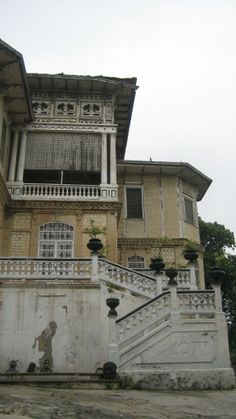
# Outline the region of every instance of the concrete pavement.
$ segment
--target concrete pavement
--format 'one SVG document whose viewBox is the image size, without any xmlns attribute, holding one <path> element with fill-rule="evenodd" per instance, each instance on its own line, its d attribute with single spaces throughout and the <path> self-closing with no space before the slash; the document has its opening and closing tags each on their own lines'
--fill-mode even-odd
<svg viewBox="0 0 236 419">
<path fill-rule="evenodd" d="M 199 418 L 216 419 L 229 419 L 236 418 L 236 390 L 218 391 L 185 391 L 159 392 L 124 390 L 86 390 L 41 388 L 17 386 L 10 386 L 0 385 L 0 419 L 25 419 L 29 418 L 46 419 L 121 419 L 195 419 Z"/>
</svg>

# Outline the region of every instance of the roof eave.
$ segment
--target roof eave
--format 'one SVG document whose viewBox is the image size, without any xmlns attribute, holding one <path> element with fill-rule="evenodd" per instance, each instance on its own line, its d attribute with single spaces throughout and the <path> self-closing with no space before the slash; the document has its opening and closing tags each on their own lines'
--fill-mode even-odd
<svg viewBox="0 0 236 419">
<path fill-rule="evenodd" d="M 124 166 L 148 168 L 155 168 L 159 169 L 159 173 L 163 172 L 164 169 L 177 169 L 175 175 L 178 175 L 183 178 L 184 170 L 185 172 L 185 179 L 186 177 L 186 171 L 194 174 L 195 181 L 193 184 L 197 187 L 198 191 L 197 200 L 199 201 L 203 198 L 205 194 L 212 182 L 212 180 L 190 164 L 185 162 L 162 162 L 146 161 L 124 160 L 118 160 L 117 163 L 119 169 L 119 166 Z"/>
</svg>

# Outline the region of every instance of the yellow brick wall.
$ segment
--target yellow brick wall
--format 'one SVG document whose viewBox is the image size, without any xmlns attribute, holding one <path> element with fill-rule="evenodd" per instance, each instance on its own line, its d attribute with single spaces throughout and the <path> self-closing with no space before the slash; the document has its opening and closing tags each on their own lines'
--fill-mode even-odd
<svg viewBox="0 0 236 419">
<path fill-rule="evenodd" d="M 196 191 L 189 185 L 186 182 L 179 185 L 179 179 L 174 176 L 162 176 L 146 175 L 142 178 L 133 176 L 126 176 L 125 183 L 122 177 L 118 178 L 119 188 L 119 198 L 122 203 L 122 207 L 118 227 L 118 237 L 131 238 L 156 238 L 166 236 L 172 238 L 186 238 L 199 242 L 199 236 L 197 221 L 196 221 L 196 225 L 191 225 L 184 222 L 183 215 L 183 194 L 188 192 L 188 196 L 192 197 L 196 202 Z M 125 196 L 125 185 L 130 187 L 135 186 L 140 186 L 143 190 L 143 195 L 144 219 L 126 219 Z M 196 205 L 194 205 L 196 220 L 197 220 L 197 210 Z"/>
<path fill-rule="evenodd" d="M 90 221 L 94 220 L 96 225 L 100 227 L 105 227 L 106 231 L 105 235 L 98 236 L 102 241 L 104 245 L 108 248 L 108 255 L 110 260 L 116 261 L 117 257 L 117 217 L 115 213 L 111 211 L 96 212 L 86 211 L 70 211 L 66 210 L 54 211 L 55 210 L 39 211 L 29 210 L 24 212 L 24 211 L 8 213 L 5 220 L 4 229 L 4 244 L 1 255 L 8 257 L 38 257 L 38 249 L 39 231 L 40 225 L 51 222 L 61 222 L 69 224 L 74 227 L 74 257 L 87 257 L 91 254 L 87 247 L 87 243 L 89 239 L 89 235 L 84 233 L 85 229 L 90 226 Z"/>
<path fill-rule="evenodd" d="M 161 254 L 166 264 L 172 264 L 178 267 L 187 267 L 187 263 L 182 254 L 184 243 L 183 239 L 187 239 L 199 242 L 199 234 L 197 218 L 196 191 L 194 187 L 174 176 L 146 175 L 142 177 L 138 176 L 126 174 L 125 180 L 122 176 L 118 177 L 119 189 L 119 198 L 122 203 L 122 207 L 121 214 L 118 226 L 118 238 L 123 239 L 139 239 L 143 238 L 150 239 L 157 239 L 165 237 L 172 239 L 179 239 L 180 243 L 176 246 L 162 246 Z M 130 187 L 138 185 L 143 188 L 143 195 L 144 215 L 144 219 L 126 219 L 125 198 L 125 184 Z M 147 245 L 138 248 L 136 243 L 132 246 L 131 241 L 127 246 L 123 245 L 118 248 L 118 262 L 127 266 L 128 256 L 142 256 L 145 260 L 145 268 L 149 267 L 151 257 L 159 255 L 159 248 L 152 245 Z M 194 202 L 195 225 L 188 224 L 184 221 L 183 198 L 184 195 L 192 198 Z M 204 278 L 202 262 L 202 258 L 200 255 L 198 263 L 199 273 L 202 287 L 204 283 Z"/>
</svg>

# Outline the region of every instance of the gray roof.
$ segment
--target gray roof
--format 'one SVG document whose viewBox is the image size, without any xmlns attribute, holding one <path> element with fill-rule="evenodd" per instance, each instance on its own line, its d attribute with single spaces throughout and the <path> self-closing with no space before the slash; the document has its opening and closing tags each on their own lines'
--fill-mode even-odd
<svg viewBox="0 0 236 419">
<path fill-rule="evenodd" d="M 5 100 L 8 106 L 8 110 L 14 122 L 21 123 L 32 121 L 33 115 L 31 104 L 31 101 L 24 63 L 22 55 L 17 51 L 0 39 L 0 84 L 1 88 L 5 93 Z"/>
</svg>

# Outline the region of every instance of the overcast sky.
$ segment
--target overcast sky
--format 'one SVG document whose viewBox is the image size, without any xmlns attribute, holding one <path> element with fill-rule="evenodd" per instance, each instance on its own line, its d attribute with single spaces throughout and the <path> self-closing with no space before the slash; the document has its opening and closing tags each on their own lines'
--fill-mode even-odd
<svg viewBox="0 0 236 419">
<path fill-rule="evenodd" d="M 1 0 L 1 38 L 23 54 L 26 66 L 28 72 L 64 73 L 86 75 L 101 75 L 121 77 L 137 76 L 139 88 L 137 92 L 130 131 L 126 159 L 165 161 L 188 162 L 213 179 L 213 183 L 200 204 L 199 209 L 200 216 L 206 221 L 217 221 L 236 233 L 236 117 L 236 0 L 92 0 L 88 1 L 74 0 L 41 0 L 37 2 L 30 0 Z"/>
</svg>

